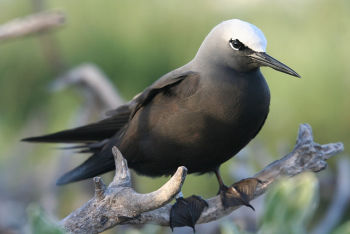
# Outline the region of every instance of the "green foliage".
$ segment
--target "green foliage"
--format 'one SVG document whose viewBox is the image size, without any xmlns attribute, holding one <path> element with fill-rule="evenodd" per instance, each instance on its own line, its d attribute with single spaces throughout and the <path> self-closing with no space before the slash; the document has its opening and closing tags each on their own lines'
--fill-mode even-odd
<svg viewBox="0 0 350 234">
<path fill-rule="evenodd" d="M 350 232 L 350 221 L 348 221 L 342 225 L 332 232 L 332 234 L 349 234 Z"/>
<path fill-rule="evenodd" d="M 224 220 L 220 225 L 220 233 L 223 234 L 247 234 L 249 233 L 242 230 L 241 230 L 233 223 L 235 222 L 229 222 L 231 221 Z"/>
<path fill-rule="evenodd" d="M 312 173 L 304 173 L 293 178 L 284 178 L 274 185 L 268 192 L 266 196 L 266 207 L 261 221 L 261 225 L 259 233 L 263 234 L 272 233 L 299 234 L 306 234 L 307 225 L 318 203 L 318 182 L 316 176 Z"/>
<path fill-rule="evenodd" d="M 29 222 L 31 233 L 36 234 L 64 234 L 66 233 L 63 229 L 59 227 L 57 223 L 48 217 L 48 216 L 39 206 L 32 204 L 28 207 L 27 211 L 29 220 Z"/>
</svg>

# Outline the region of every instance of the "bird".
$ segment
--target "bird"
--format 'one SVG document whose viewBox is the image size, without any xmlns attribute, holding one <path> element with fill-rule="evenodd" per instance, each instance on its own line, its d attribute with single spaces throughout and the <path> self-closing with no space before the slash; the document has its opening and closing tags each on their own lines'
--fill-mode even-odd
<svg viewBox="0 0 350 234">
<path fill-rule="evenodd" d="M 222 22 L 215 26 L 204 39 L 193 59 L 186 64 L 164 75 L 128 102 L 107 113 L 106 118 L 94 123 L 41 136 L 26 138 L 22 141 L 33 142 L 71 143 L 79 144 L 71 148 L 78 148 L 81 152 L 93 154 L 87 160 L 58 179 L 57 184 L 61 185 L 90 178 L 115 169 L 111 147 L 117 146 L 128 162 L 128 166 L 139 174 L 152 177 L 172 175 L 179 166 L 185 166 L 189 173 L 215 173 L 219 184 L 219 192 L 224 208 L 237 204 L 253 207 L 249 204 L 249 198 L 260 181 L 254 178 L 243 180 L 228 187 L 224 184 L 219 171 L 220 165 L 234 156 L 256 136 L 264 124 L 269 112 L 270 104 L 270 89 L 259 67 L 266 66 L 295 77 L 301 76 L 293 70 L 266 53 L 267 41 L 262 31 L 254 25 L 239 19 L 231 19 Z M 193 228 L 201 213 L 207 206 L 205 200 L 198 196 L 194 195 L 187 198 L 178 197 L 170 212 L 170 227 L 189 226 Z"/>
</svg>

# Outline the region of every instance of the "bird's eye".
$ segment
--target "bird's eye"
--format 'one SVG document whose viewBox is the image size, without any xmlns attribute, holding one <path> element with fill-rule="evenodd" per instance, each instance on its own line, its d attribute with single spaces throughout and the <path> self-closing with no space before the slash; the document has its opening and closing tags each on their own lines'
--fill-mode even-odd
<svg viewBox="0 0 350 234">
<path fill-rule="evenodd" d="M 243 47 L 245 47 L 243 43 L 242 43 L 237 39 L 230 39 L 229 43 L 232 49 L 237 50 L 241 50 L 245 48 Z"/>
</svg>

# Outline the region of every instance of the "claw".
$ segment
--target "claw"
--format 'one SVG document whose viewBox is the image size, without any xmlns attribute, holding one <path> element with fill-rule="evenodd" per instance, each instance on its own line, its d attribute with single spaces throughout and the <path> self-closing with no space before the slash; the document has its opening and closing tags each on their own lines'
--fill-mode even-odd
<svg viewBox="0 0 350 234">
<path fill-rule="evenodd" d="M 229 187 L 225 186 L 226 185 L 220 186 L 220 188 L 219 192 L 222 202 L 223 206 L 225 209 L 232 206 L 243 205 L 250 207 L 251 209 L 255 211 L 254 207 L 248 202 L 253 198 L 257 185 L 263 182 L 258 179 L 254 178 L 249 178 L 237 182 Z"/>
<path fill-rule="evenodd" d="M 206 201 L 200 197 L 195 195 L 193 195 L 187 198 L 182 198 L 184 197 L 177 198 L 175 203 L 172 207 L 170 213 L 170 227 L 173 231 L 174 227 L 178 227 L 189 226 L 193 228 L 193 231 L 195 231 L 195 225 L 200 216 L 203 211 L 208 205 Z"/>
</svg>

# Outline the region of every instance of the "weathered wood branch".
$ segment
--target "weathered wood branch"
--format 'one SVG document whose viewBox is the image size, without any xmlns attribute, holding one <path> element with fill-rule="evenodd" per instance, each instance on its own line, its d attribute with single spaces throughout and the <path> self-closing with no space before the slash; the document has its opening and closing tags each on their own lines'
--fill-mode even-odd
<svg viewBox="0 0 350 234">
<path fill-rule="evenodd" d="M 171 179 L 156 191 L 146 194 L 140 194 L 134 191 L 131 187 L 131 180 L 127 163 L 120 152 L 114 146 L 113 153 L 115 158 L 116 172 L 113 180 L 107 188 L 100 177 L 94 177 L 95 189 L 95 196 L 82 207 L 71 214 L 61 221 L 62 226 L 68 231 L 74 233 L 98 233 L 110 228 L 118 224 L 122 224 L 129 220 L 136 218 L 142 213 L 159 208 L 170 202 L 180 191 L 188 170 L 184 167 L 179 167 Z"/>
<path fill-rule="evenodd" d="M 0 25 L 0 42 L 3 41 L 15 38 L 17 38 L 37 33 L 44 32 L 54 29 L 63 25 L 65 21 L 65 16 L 62 12 L 58 11 L 46 11 L 48 12 L 43 12 L 31 15 L 25 17 L 12 20 L 4 24 Z"/>
<path fill-rule="evenodd" d="M 171 205 L 169 203 L 180 190 L 186 175 L 186 168 L 180 167 L 171 179 L 157 191 L 147 194 L 138 194 L 131 188 L 130 177 L 126 161 L 122 157 L 121 153 L 114 148 L 113 152 L 115 156 L 116 166 L 116 173 L 113 182 L 106 188 L 100 178 L 94 178 L 95 184 L 95 196 L 82 207 L 78 209 L 62 220 L 60 224 L 64 227 L 66 231 L 74 233 L 97 233 L 119 224 L 136 224 L 153 223 L 165 226 L 169 226 L 169 216 Z M 343 151 L 343 143 L 333 143 L 322 145 L 315 143 L 313 139 L 311 127 L 307 124 L 300 125 L 297 142 L 292 152 L 278 160 L 274 161 L 254 176 L 264 182 L 258 186 L 252 199 L 254 199 L 264 193 L 272 183 L 281 177 L 291 177 L 303 172 L 308 171 L 318 172 L 326 168 L 327 165 L 326 160 L 339 152 Z M 209 206 L 202 214 L 197 223 L 206 223 L 217 219 L 229 214 L 240 206 L 231 207 L 227 209 L 223 209 L 219 195 L 207 200 Z"/>
</svg>

